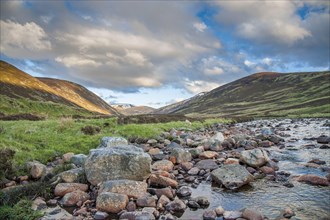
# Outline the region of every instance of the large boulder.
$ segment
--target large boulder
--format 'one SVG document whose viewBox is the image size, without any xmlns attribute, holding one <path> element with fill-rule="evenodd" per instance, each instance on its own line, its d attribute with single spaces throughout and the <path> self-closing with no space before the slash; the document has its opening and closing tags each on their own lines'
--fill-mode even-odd
<svg viewBox="0 0 330 220">
<path fill-rule="evenodd" d="M 246 168 L 238 164 L 227 164 L 229 165 L 224 165 L 221 167 L 211 172 L 212 180 L 222 185 L 226 188 L 231 189 L 236 189 L 250 182 L 254 179 L 252 175 L 248 172 Z"/>
<path fill-rule="evenodd" d="M 102 182 L 109 180 L 123 179 L 136 180 L 138 181 L 147 179 L 151 172 L 151 157 L 141 149 L 136 147 L 132 145 L 125 145 L 123 146 L 119 146 L 108 148 L 103 148 L 95 149 L 91 150 L 89 155 L 85 163 L 85 171 L 87 179 L 91 184 L 96 185 Z"/>
<path fill-rule="evenodd" d="M 101 144 L 97 147 L 100 148 L 113 147 L 125 145 L 128 145 L 128 141 L 124 138 L 120 137 L 103 137 L 101 140 Z"/>
<path fill-rule="evenodd" d="M 55 188 L 54 192 L 55 196 L 63 196 L 67 194 L 68 193 L 75 191 L 79 189 L 79 190 L 87 192 L 86 191 L 88 190 L 88 186 L 87 184 L 73 183 L 59 183 Z"/>
<path fill-rule="evenodd" d="M 96 208 L 99 210 L 111 213 L 117 213 L 125 209 L 128 202 L 128 198 L 126 195 L 108 192 L 103 192 L 97 197 L 96 204 Z"/>
<path fill-rule="evenodd" d="M 261 149 L 254 149 L 252 150 L 246 150 L 241 152 L 240 158 L 241 162 L 253 167 L 260 167 L 267 163 L 270 160 L 266 151 Z"/>
<path fill-rule="evenodd" d="M 147 188 L 148 186 L 146 182 L 139 181 L 127 180 L 123 179 L 125 180 L 113 180 L 107 181 L 101 184 L 99 191 L 99 193 L 105 192 L 109 192 L 122 194 L 126 195 L 130 198 L 136 198 L 134 199 L 141 197 L 147 192 Z"/>
</svg>

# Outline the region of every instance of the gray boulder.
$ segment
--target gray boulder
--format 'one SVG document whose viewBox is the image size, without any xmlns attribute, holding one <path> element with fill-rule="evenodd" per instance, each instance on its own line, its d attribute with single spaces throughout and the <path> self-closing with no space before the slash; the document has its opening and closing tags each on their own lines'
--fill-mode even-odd
<svg viewBox="0 0 330 220">
<path fill-rule="evenodd" d="M 192 160 L 192 158 L 191 153 L 187 150 L 182 148 L 178 148 L 174 147 L 175 148 L 170 148 L 170 158 L 174 159 L 170 161 L 177 163 L 176 164 L 184 163 L 182 162 L 188 162 Z"/>
<path fill-rule="evenodd" d="M 66 183 L 70 183 L 79 182 L 79 177 L 83 176 L 84 174 L 84 169 L 82 168 L 75 168 L 77 169 L 73 169 L 65 171 L 57 175 L 61 178 L 62 181 Z"/>
<path fill-rule="evenodd" d="M 248 150 L 242 151 L 240 157 L 240 161 L 248 165 L 256 168 L 262 166 L 268 162 L 270 160 L 266 151 L 261 149 L 254 149 L 252 150 Z"/>
<path fill-rule="evenodd" d="M 231 189 L 235 189 L 240 187 L 250 182 L 254 179 L 252 175 L 248 172 L 246 168 L 238 164 L 227 164 L 229 165 L 224 165 L 221 167 L 211 172 L 212 180 L 222 185 L 226 188 Z"/>
<path fill-rule="evenodd" d="M 96 185 L 102 182 L 109 180 L 123 179 L 136 180 L 138 181 L 147 179 L 151 172 L 151 157 L 141 149 L 136 147 L 132 145 L 125 145 L 123 146 L 119 146 L 108 148 L 103 148 L 95 149 L 91 150 L 89 155 L 85 163 L 85 171 L 87 179 L 91 184 Z"/>
<path fill-rule="evenodd" d="M 113 147 L 117 146 L 128 145 L 128 141 L 124 138 L 120 137 L 103 137 L 101 140 L 101 144 L 97 147 L 100 148 Z"/>
<path fill-rule="evenodd" d="M 78 155 L 73 155 L 71 158 L 71 162 L 76 165 L 76 166 L 81 167 L 83 166 L 87 157 L 86 155 L 82 154 L 76 154 Z"/>
</svg>

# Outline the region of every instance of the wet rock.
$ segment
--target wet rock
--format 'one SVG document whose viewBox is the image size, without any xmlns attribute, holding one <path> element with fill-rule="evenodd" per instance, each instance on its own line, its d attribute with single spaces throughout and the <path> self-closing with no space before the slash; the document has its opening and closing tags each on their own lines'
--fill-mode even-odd
<svg viewBox="0 0 330 220">
<path fill-rule="evenodd" d="M 184 178 L 185 181 L 189 183 L 194 182 L 196 178 L 195 176 L 188 176 Z"/>
<path fill-rule="evenodd" d="M 195 167 L 191 168 L 188 172 L 189 175 L 197 175 L 199 173 L 200 169 L 198 167 Z"/>
<path fill-rule="evenodd" d="M 190 188 L 186 186 L 183 186 L 179 188 L 176 192 L 176 194 L 180 197 L 186 197 L 191 195 L 192 193 L 191 189 Z"/>
<path fill-rule="evenodd" d="M 137 206 L 142 207 L 156 207 L 156 199 L 153 197 L 147 195 L 139 198 L 138 198 L 136 202 Z"/>
<path fill-rule="evenodd" d="M 328 145 L 322 145 L 318 148 L 323 149 L 330 149 L 330 146 Z"/>
<path fill-rule="evenodd" d="M 204 159 L 210 159 L 218 157 L 220 155 L 216 152 L 212 151 L 206 151 L 202 152 L 199 156 L 199 158 L 203 160 Z"/>
<path fill-rule="evenodd" d="M 225 211 L 223 207 L 222 206 L 218 206 L 215 210 L 215 211 L 217 215 L 218 216 L 222 216 L 223 215 Z"/>
<path fill-rule="evenodd" d="M 162 210 L 163 210 L 166 205 L 170 202 L 170 199 L 164 195 L 161 195 L 159 199 L 158 198 L 157 207 Z"/>
<path fill-rule="evenodd" d="M 78 182 L 80 176 L 84 175 L 84 169 L 82 168 L 75 168 L 77 169 L 73 169 L 65 171 L 57 175 L 62 179 L 63 182 L 67 183 L 71 183 Z"/>
<path fill-rule="evenodd" d="M 191 161 L 192 157 L 189 151 L 185 149 L 181 148 L 170 148 L 170 155 L 171 161 L 175 164 L 179 164 L 184 162 L 188 162 Z"/>
<path fill-rule="evenodd" d="M 187 205 L 189 208 L 198 209 L 200 208 L 200 205 L 194 200 L 189 200 L 187 204 Z"/>
<path fill-rule="evenodd" d="M 326 162 L 322 160 L 318 159 L 314 159 L 308 162 L 309 163 L 316 163 L 314 164 L 322 165 L 326 164 Z"/>
<path fill-rule="evenodd" d="M 161 215 L 159 218 L 159 220 L 176 220 L 177 218 L 177 217 L 172 215 L 172 214 L 169 213 L 165 215 Z"/>
<path fill-rule="evenodd" d="M 259 147 L 269 148 L 270 147 L 274 145 L 274 143 L 270 141 L 266 141 L 268 140 L 264 141 L 263 141 L 259 143 Z"/>
<path fill-rule="evenodd" d="M 215 211 L 213 210 L 206 210 L 205 212 L 204 210 L 203 216 L 203 220 L 215 220 L 217 216 Z"/>
<path fill-rule="evenodd" d="M 251 150 L 246 150 L 241 152 L 240 161 L 250 166 L 255 167 L 259 167 L 265 164 L 270 160 L 267 154 L 267 152 L 261 149 L 255 149 Z"/>
<path fill-rule="evenodd" d="M 262 128 L 261 130 L 261 134 L 264 136 L 268 136 L 273 134 L 274 133 L 272 129 L 268 128 Z"/>
<path fill-rule="evenodd" d="M 30 174 L 34 179 L 38 179 L 44 176 L 45 175 L 46 175 L 47 170 L 45 165 L 37 161 L 32 161 L 34 162 L 28 162 L 26 165 L 28 170 L 30 170 Z"/>
<path fill-rule="evenodd" d="M 120 137 L 103 137 L 101 140 L 101 144 L 97 147 L 100 148 L 107 148 L 107 147 L 109 148 L 119 146 L 128 145 L 128 141 L 124 138 Z"/>
<path fill-rule="evenodd" d="M 171 171 L 173 169 L 174 165 L 171 161 L 167 160 L 160 160 L 162 161 L 157 161 L 152 165 L 152 169 L 155 170 Z"/>
<path fill-rule="evenodd" d="M 118 146 L 116 147 L 95 149 L 90 151 L 90 154 L 86 160 L 85 164 L 85 168 L 86 176 L 88 180 L 91 184 L 96 185 L 101 182 L 109 180 L 118 179 L 143 180 L 147 178 L 151 171 L 151 158 L 148 154 L 143 152 L 143 150 L 132 145 L 128 145 L 124 146 Z"/>
<path fill-rule="evenodd" d="M 35 211 L 37 211 L 42 210 L 47 208 L 47 205 L 43 198 L 37 197 L 39 198 L 37 198 L 33 201 L 32 206 L 31 208 Z"/>
<path fill-rule="evenodd" d="M 164 188 L 158 189 L 148 189 L 149 192 L 155 194 L 157 194 L 155 195 L 159 198 L 163 195 L 169 198 L 169 199 L 173 199 L 174 198 L 174 194 L 172 189 L 168 187 Z"/>
<path fill-rule="evenodd" d="M 237 147 L 239 147 L 243 148 L 247 150 L 250 150 L 256 148 L 258 145 L 256 141 L 252 140 L 240 140 L 242 141 L 238 141 L 236 144 Z"/>
<path fill-rule="evenodd" d="M 89 194 L 78 189 L 72 192 L 65 194 L 66 195 L 62 198 L 61 203 L 64 206 L 75 206 L 79 201 L 84 202 L 90 198 Z"/>
<path fill-rule="evenodd" d="M 203 196 L 198 196 L 199 197 L 195 197 L 193 200 L 197 202 L 200 206 L 204 208 L 209 206 L 210 204 L 210 203 L 207 197 Z"/>
<path fill-rule="evenodd" d="M 83 167 L 86 159 L 87 157 L 86 155 L 82 154 L 76 154 L 78 155 L 73 155 L 71 158 L 71 163 L 72 163 L 77 166 L 79 167 Z"/>
<path fill-rule="evenodd" d="M 246 168 L 240 165 L 235 164 L 232 164 L 228 165 L 224 165 L 216 170 L 212 171 L 211 176 L 212 176 L 212 180 L 220 184 L 229 189 L 235 189 L 240 187 L 250 182 L 254 179 L 252 175 L 246 170 Z"/>
<path fill-rule="evenodd" d="M 224 219 L 227 220 L 234 220 L 238 218 L 241 218 L 242 216 L 242 212 L 238 211 L 225 211 L 223 215 Z"/>
<path fill-rule="evenodd" d="M 148 181 L 150 185 L 159 186 L 165 187 L 170 186 L 174 188 L 177 188 L 178 184 L 178 182 L 170 178 L 158 175 L 152 174 L 149 177 Z"/>
<path fill-rule="evenodd" d="M 74 155 L 74 153 L 70 152 L 68 153 L 63 154 L 62 159 L 64 163 L 66 163 L 70 162 L 71 159 Z"/>
<path fill-rule="evenodd" d="M 136 204 L 134 201 L 129 201 L 126 207 L 126 210 L 130 212 L 135 211 L 137 209 Z"/>
<path fill-rule="evenodd" d="M 317 143 L 323 144 L 327 144 L 330 143 L 330 137 L 325 135 L 322 135 L 317 138 Z"/>
<path fill-rule="evenodd" d="M 275 135 L 271 135 L 268 139 L 270 141 L 275 144 L 279 144 L 279 143 L 284 141 L 284 139 L 280 137 Z"/>
<path fill-rule="evenodd" d="M 128 197 L 125 195 L 114 193 L 106 192 L 104 192 L 98 195 L 96 202 L 96 207 L 98 210 L 107 212 L 112 213 L 117 213 L 123 210 L 124 210 L 127 205 L 128 201 Z"/>
<path fill-rule="evenodd" d="M 262 214 L 255 210 L 249 209 L 247 208 L 243 210 L 242 217 L 248 220 L 264 220 L 264 218 Z"/>
<path fill-rule="evenodd" d="M 313 185 L 328 186 L 329 186 L 329 182 L 326 178 L 311 174 L 308 174 L 300 176 L 297 180 L 298 182 L 302 182 Z"/>
<path fill-rule="evenodd" d="M 196 166 L 197 168 L 207 170 L 207 169 L 212 170 L 217 169 L 219 167 L 215 161 L 211 159 L 206 159 L 208 160 L 201 160 L 195 164 L 195 168 Z"/>
<path fill-rule="evenodd" d="M 124 180 L 113 180 L 107 181 L 102 183 L 99 190 L 99 193 L 105 192 L 109 192 L 127 195 L 130 198 L 137 198 L 141 197 L 146 193 L 147 189 L 148 186 L 146 182 L 138 181 L 128 180 L 122 179 Z"/>
<path fill-rule="evenodd" d="M 108 218 L 109 214 L 105 212 L 99 211 L 97 211 L 94 215 L 94 219 L 97 220 L 103 220 Z"/>
<path fill-rule="evenodd" d="M 291 217 L 295 216 L 295 215 L 294 211 L 290 208 L 286 208 L 283 212 L 283 217 L 287 218 L 291 218 Z"/>
<path fill-rule="evenodd" d="M 176 200 L 170 202 L 165 206 L 167 211 L 176 212 L 181 212 L 185 210 L 186 209 L 186 205 L 185 204 L 182 200 L 178 199 L 174 199 Z"/>
<path fill-rule="evenodd" d="M 159 213 L 156 208 L 152 207 L 144 207 L 142 210 L 143 213 L 147 212 L 145 213 L 151 213 L 149 214 L 157 218 L 159 217 Z"/>
<path fill-rule="evenodd" d="M 61 197 L 68 193 L 78 190 L 80 190 L 86 192 L 88 190 L 88 186 L 87 184 L 73 183 L 60 183 L 56 185 L 54 192 L 55 196 L 61 196 Z"/>
<path fill-rule="evenodd" d="M 132 220 L 155 220 L 155 218 L 151 213 L 140 211 L 135 211 L 133 212 L 125 212 L 120 215 L 119 219 Z"/>
</svg>

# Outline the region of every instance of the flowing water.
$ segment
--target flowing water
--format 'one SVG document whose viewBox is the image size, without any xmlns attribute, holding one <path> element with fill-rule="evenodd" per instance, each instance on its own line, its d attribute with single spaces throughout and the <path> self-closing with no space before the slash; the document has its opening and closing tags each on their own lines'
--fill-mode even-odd
<svg viewBox="0 0 330 220">
<path fill-rule="evenodd" d="M 197 189 L 193 189 L 192 197 L 199 196 L 207 196 L 211 203 L 208 209 L 213 209 L 221 205 L 226 210 L 239 210 L 245 208 L 251 208 L 259 211 L 270 219 L 275 219 L 279 217 L 281 211 L 288 207 L 292 208 L 296 214 L 295 218 L 303 220 L 320 219 L 330 219 L 330 187 L 314 186 L 291 180 L 294 186 L 293 188 L 286 187 L 281 183 L 264 179 L 253 181 L 250 186 L 244 187 L 236 191 L 225 190 L 204 182 L 199 185 Z M 260 124 L 271 124 L 283 128 L 281 131 L 285 140 L 285 148 L 281 149 L 277 147 L 268 148 L 270 153 L 270 157 L 278 160 L 279 171 L 286 171 L 291 173 L 290 179 L 296 175 L 305 174 L 313 174 L 321 176 L 327 175 L 330 162 L 330 149 L 321 149 L 314 138 L 324 135 L 330 136 L 330 131 L 329 127 L 324 126 L 325 120 L 300 120 L 293 122 L 287 119 L 280 121 L 257 121 L 237 124 L 236 126 L 240 128 L 248 128 L 252 130 L 256 133 L 260 132 Z M 195 211 L 188 209 L 179 219 L 202 219 L 204 209 L 199 209 Z M 325 161 L 327 165 L 318 168 L 306 167 L 306 163 L 313 159 L 319 159 Z M 290 127 L 290 131 L 285 129 Z"/>
</svg>

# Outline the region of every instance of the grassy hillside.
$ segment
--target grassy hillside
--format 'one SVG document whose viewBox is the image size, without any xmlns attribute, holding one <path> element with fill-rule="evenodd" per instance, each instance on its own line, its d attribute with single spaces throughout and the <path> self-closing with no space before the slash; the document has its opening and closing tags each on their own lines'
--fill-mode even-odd
<svg viewBox="0 0 330 220">
<path fill-rule="evenodd" d="M 168 106 L 157 111 L 163 113 L 173 113 L 186 114 L 190 116 L 211 116 L 234 117 L 326 117 L 330 117 L 330 71 L 325 72 L 291 73 L 284 74 L 278 73 L 257 73 L 217 88 L 205 94 L 184 102 L 178 103 L 173 107 Z"/>
<path fill-rule="evenodd" d="M 66 115 L 70 113 L 75 114 L 88 113 L 86 112 L 110 115 L 118 115 L 118 112 L 93 93 L 80 85 L 66 81 L 56 79 L 36 78 L 28 74 L 5 62 L 0 61 L 0 101 L 4 102 L 0 112 L 7 114 L 17 111 L 23 113 L 32 113 L 49 114 L 52 116 L 56 115 L 51 113 L 65 110 L 69 111 L 61 113 Z M 46 106 L 51 106 L 56 109 L 51 110 Z M 31 105 L 31 109 L 27 108 Z M 44 109 L 48 110 L 45 113 Z"/>
</svg>

